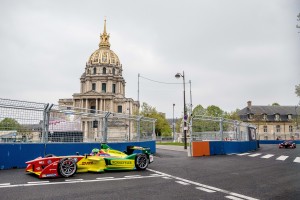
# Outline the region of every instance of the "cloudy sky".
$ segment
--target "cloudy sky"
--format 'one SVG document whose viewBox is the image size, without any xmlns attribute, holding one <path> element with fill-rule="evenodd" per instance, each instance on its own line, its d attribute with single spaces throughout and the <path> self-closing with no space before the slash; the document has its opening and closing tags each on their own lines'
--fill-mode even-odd
<svg viewBox="0 0 300 200">
<path fill-rule="evenodd" d="M 180 117 L 183 109 L 183 80 L 174 78 L 176 73 L 184 71 L 186 82 L 191 80 L 192 102 L 194 106 L 200 104 L 205 107 L 215 105 L 228 112 L 244 108 L 248 100 L 252 100 L 254 105 L 269 105 L 276 102 L 282 105 L 296 105 L 300 100 L 295 94 L 295 85 L 300 84 L 300 32 L 296 27 L 297 16 L 300 11 L 300 0 L 189 0 L 185 1 L 179 0 L 166 1 L 156 0 L 149 1 L 143 0 L 112 0 L 108 1 L 94 0 L 85 1 L 75 0 L 0 0 L 0 98 L 4 98 L 57 104 L 59 98 L 71 98 L 73 93 L 78 93 L 80 89 L 80 77 L 84 71 L 89 56 L 98 48 L 99 36 L 103 30 L 104 16 L 107 20 L 107 31 L 110 35 L 111 49 L 118 55 L 123 67 L 123 75 L 126 81 L 126 96 L 138 100 L 138 72 L 143 77 L 160 82 L 177 84 L 164 84 L 150 81 L 140 77 L 140 101 L 145 102 L 172 118 L 173 102 L 175 106 L 175 117 Z M 190 103 L 190 85 L 186 84 L 186 102 Z"/>
</svg>

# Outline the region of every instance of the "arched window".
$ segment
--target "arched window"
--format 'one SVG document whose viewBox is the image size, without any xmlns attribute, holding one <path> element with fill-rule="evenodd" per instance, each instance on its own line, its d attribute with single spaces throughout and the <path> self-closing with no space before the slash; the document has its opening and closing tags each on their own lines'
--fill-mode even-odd
<svg viewBox="0 0 300 200">
<path fill-rule="evenodd" d="M 113 68 L 112 71 L 113 75 L 115 75 L 115 68 Z"/>
<path fill-rule="evenodd" d="M 96 67 L 94 67 L 93 70 L 93 74 L 96 74 Z"/>
<path fill-rule="evenodd" d="M 293 126 L 290 125 L 289 128 L 289 132 L 293 132 Z"/>
<path fill-rule="evenodd" d="M 106 68 L 104 66 L 103 70 L 103 74 L 106 74 Z"/>
</svg>

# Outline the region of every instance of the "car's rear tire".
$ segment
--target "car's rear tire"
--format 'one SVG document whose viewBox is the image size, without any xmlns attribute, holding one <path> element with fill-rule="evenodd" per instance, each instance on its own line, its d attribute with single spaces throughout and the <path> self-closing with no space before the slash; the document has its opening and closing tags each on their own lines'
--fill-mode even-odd
<svg viewBox="0 0 300 200">
<path fill-rule="evenodd" d="M 53 154 L 48 154 L 44 156 L 46 157 L 45 158 L 51 157 L 55 157 L 55 155 Z"/>
<path fill-rule="evenodd" d="M 77 165 L 76 161 L 72 158 L 65 158 L 61 160 L 60 159 L 58 166 L 58 172 L 61 176 L 65 177 L 69 177 L 75 174 L 77 170 Z"/>
<path fill-rule="evenodd" d="M 135 160 L 135 166 L 137 170 L 144 170 L 148 167 L 149 161 L 149 159 L 147 155 L 145 154 L 137 154 Z"/>
</svg>

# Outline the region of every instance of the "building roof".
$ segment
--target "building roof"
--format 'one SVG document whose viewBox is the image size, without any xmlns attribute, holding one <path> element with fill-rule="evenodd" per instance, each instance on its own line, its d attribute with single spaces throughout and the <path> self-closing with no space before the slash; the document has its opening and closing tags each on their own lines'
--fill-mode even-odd
<svg viewBox="0 0 300 200">
<path fill-rule="evenodd" d="M 293 115 L 297 115 L 297 113 L 300 113 L 300 107 L 292 106 L 249 106 L 251 107 L 246 107 L 239 111 L 239 115 L 245 115 L 249 114 L 260 115 L 264 114 L 271 115 L 277 114 L 282 115 L 286 115 L 290 114 Z"/>
</svg>

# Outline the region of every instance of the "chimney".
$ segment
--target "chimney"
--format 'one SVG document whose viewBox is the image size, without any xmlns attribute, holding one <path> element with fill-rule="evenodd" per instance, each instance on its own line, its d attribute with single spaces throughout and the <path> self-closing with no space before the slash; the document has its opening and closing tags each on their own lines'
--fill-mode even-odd
<svg viewBox="0 0 300 200">
<path fill-rule="evenodd" d="M 252 103 L 252 101 L 248 101 L 247 104 L 247 108 L 250 109 L 251 109 Z"/>
</svg>

